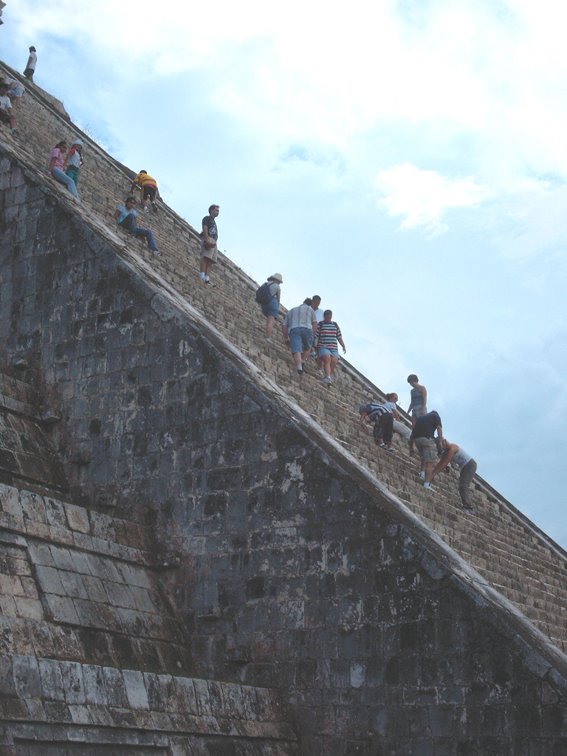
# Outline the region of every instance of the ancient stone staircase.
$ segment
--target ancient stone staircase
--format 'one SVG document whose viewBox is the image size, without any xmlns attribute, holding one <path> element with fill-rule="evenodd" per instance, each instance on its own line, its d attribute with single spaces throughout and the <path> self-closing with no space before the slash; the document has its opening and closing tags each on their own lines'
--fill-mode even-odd
<svg viewBox="0 0 567 756">
<path fill-rule="evenodd" d="M 198 280 L 199 246 L 197 232 L 169 208 L 162 206 L 160 213 L 142 217 L 140 223 L 152 226 L 162 255 L 153 259 L 142 243 L 121 235 L 116 241 L 116 248 L 142 257 L 236 346 L 366 467 L 490 583 L 513 603 L 563 651 L 567 651 L 567 561 L 565 552 L 504 500 L 478 480 L 474 492 L 475 516 L 466 515 L 459 506 L 455 472 L 440 476 L 432 493 L 424 491 L 417 477 L 417 463 L 409 458 L 405 444 L 397 440 L 394 454 L 375 449 L 369 432 L 357 426 L 356 405 L 382 394 L 345 363 L 337 372 L 335 384 L 329 389 L 321 385 L 314 373 L 298 380 L 285 344 L 277 338 L 270 344 L 263 339 L 263 319 L 254 300 L 254 282 L 223 254 L 214 273 L 217 288 L 207 288 Z M 29 166 L 41 171 L 45 166 L 49 150 L 60 139 L 80 135 L 88 145 L 79 188 L 83 202 L 80 211 L 95 226 L 103 219 L 112 237 L 116 239 L 116 231 L 109 216 L 115 205 L 127 193 L 132 173 L 111 159 L 96 145 L 51 107 L 46 118 L 46 101 L 32 89 L 24 98 L 20 114 L 20 136 L 16 142 L 2 132 L 9 149 L 13 149 Z M 266 274 L 282 267 L 277 261 L 271 260 Z M 56 186 L 62 197 L 68 199 L 64 187 Z M 222 217 L 219 223 L 222 238 L 230 233 L 222 228 Z M 200 207 L 196 212 L 198 220 L 206 212 Z M 203 208 L 208 205 L 210 198 L 203 198 Z"/>
</svg>

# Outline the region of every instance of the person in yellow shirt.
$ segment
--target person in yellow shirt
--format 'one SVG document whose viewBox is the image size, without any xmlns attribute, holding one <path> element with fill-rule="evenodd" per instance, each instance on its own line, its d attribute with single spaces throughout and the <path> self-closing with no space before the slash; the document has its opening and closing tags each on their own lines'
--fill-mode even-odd
<svg viewBox="0 0 567 756">
<path fill-rule="evenodd" d="M 150 212 L 145 202 L 149 199 L 154 211 L 157 211 L 157 207 L 156 200 L 158 192 L 157 181 L 144 170 L 140 170 L 132 182 L 131 191 L 132 193 L 136 188 L 140 188 L 140 203 L 145 213 Z"/>
</svg>

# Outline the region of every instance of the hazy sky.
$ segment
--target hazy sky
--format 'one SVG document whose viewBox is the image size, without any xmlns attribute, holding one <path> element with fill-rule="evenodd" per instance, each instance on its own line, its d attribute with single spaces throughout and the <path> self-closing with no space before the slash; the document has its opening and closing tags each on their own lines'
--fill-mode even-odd
<svg viewBox="0 0 567 756">
<path fill-rule="evenodd" d="M 567 5 L 561 0 L 356 0 L 337 8 L 320 0 L 290 0 L 278 6 L 253 0 L 219 1 L 192 7 L 180 0 L 138 1 L 134 6 L 109 0 L 80 4 L 73 0 L 8 0 L 0 30 L 0 58 L 22 71 L 30 43 L 38 48 L 37 84 L 62 99 L 73 120 L 133 171 L 143 167 L 158 178 L 163 198 L 196 228 L 210 203 L 220 203 L 220 248 L 259 282 L 276 270 L 284 275 L 282 302 L 289 307 L 318 292 L 341 326 L 351 362 L 384 390 L 397 390 L 405 408 L 409 401 L 408 373 L 416 372 L 429 390 L 429 408 L 441 412 L 445 434 L 476 457 L 480 474 L 561 544 L 567 546 L 565 435 L 562 426 L 567 416 L 567 328 L 565 320 L 567 277 L 567 57 L 564 53 Z"/>
</svg>

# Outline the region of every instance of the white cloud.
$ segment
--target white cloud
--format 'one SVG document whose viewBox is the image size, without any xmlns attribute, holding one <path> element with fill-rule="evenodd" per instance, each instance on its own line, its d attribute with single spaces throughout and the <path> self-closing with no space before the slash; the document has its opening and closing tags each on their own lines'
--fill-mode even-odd
<svg viewBox="0 0 567 756">
<path fill-rule="evenodd" d="M 407 162 L 380 172 L 376 177 L 375 185 L 379 195 L 378 205 L 386 209 L 389 215 L 396 217 L 403 216 L 402 228 L 409 229 L 424 227 L 430 235 L 440 234 L 447 230 L 447 226 L 443 219 L 449 210 L 475 207 L 491 195 L 471 178 L 449 179 L 432 170 L 423 170 Z"/>
</svg>

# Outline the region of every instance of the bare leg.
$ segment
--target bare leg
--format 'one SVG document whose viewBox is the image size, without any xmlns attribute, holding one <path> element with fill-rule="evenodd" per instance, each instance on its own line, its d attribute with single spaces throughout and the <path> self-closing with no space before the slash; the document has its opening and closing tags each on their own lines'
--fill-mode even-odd
<svg viewBox="0 0 567 756">
<path fill-rule="evenodd" d="M 293 361 L 298 371 L 302 369 L 302 353 L 300 352 L 296 352 L 292 354 Z"/>
</svg>

